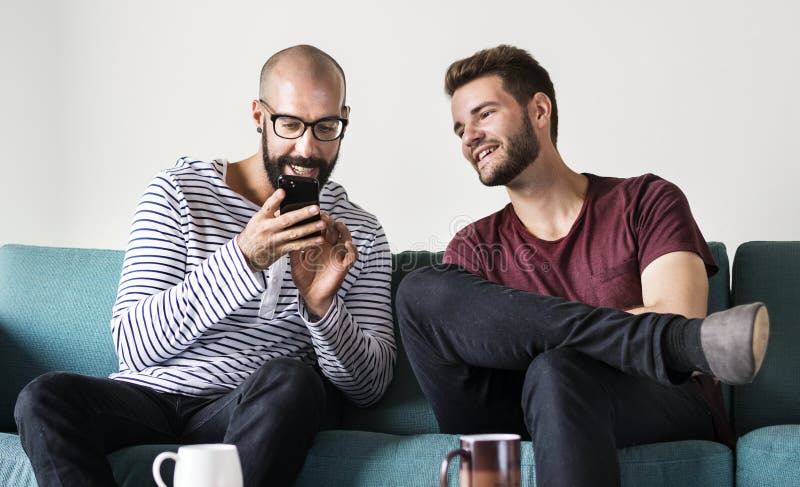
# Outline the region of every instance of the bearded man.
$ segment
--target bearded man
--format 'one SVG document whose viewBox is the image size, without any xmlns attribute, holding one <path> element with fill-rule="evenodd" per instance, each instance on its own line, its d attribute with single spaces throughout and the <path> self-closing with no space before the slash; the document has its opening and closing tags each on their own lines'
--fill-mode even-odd
<svg viewBox="0 0 800 487">
<path fill-rule="evenodd" d="M 548 73 L 528 52 L 505 44 L 452 63 L 445 77 L 445 91 L 450 95 L 454 130 L 464 155 L 486 186 L 505 185 L 511 201 L 505 208 L 462 229 L 448 245 L 442 265 L 416 271 L 403 280 L 397 294 L 398 323 L 412 367 L 433 408 L 442 433 L 515 433 L 533 439 L 537 486 L 619 486 L 617 448 L 644 443 L 692 439 L 718 440 L 730 444 L 733 439 L 715 378 L 734 385 L 752 381 L 763 359 L 769 332 L 767 311 L 759 302 L 707 316 L 708 277 L 718 269 L 682 192 L 673 184 L 651 174 L 630 178 L 604 177 L 571 171 L 556 149 L 558 114 L 554 88 Z"/>
<path fill-rule="evenodd" d="M 258 99 L 252 101 L 252 116 L 261 143 L 257 153 L 233 164 L 223 159 L 206 162 L 181 157 L 173 168 L 160 172 L 148 187 L 136 208 L 110 327 L 119 360 L 119 372 L 106 379 L 59 372 L 46 374 L 29 383 L 21 393 L 14 411 L 22 442 L 40 485 L 107 486 L 116 485 L 106 454 L 135 444 L 231 443 L 237 446 L 247 486 L 292 486 L 321 423 L 328 391 L 337 389 L 357 405 L 366 406 L 378 401 L 391 381 L 396 354 L 390 304 L 391 254 L 379 220 L 349 200 L 343 187 L 328 179 L 336 162 L 348 119 L 344 73 L 334 58 L 314 47 L 301 44 L 276 53 L 262 67 Z M 285 194 L 276 182 L 280 174 L 318 178 L 321 203 L 283 214 L 278 211 Z M 301 223 L 319 214 L 318 222 Z"/>
</svg>

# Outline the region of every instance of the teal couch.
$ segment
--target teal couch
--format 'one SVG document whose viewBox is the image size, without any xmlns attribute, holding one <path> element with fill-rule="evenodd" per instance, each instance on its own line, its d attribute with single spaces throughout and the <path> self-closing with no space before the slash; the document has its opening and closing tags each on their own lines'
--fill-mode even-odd
<svg viewBox="0 0 800 487">
<path fill-rule="evenodd" d="M 709 312 L 756 300 L 767 302 L 772 320 L 772 338 L 762 371 L 754 384 L 725 390 L 733 424 L 741 436 L 735 453 L 719 443 L 690 441 L 643 445 L 619 450 L 624 486 L 733 486 L 800 485 L 800 424 L 800 398 L 800 242 L 749 242 L 738 249 L 734 259 L 731 293 L 728 256 L 723 244 L 710 244 L 722 271 L 710 280 Z M 117 369 L 108 326 L 123 256 L 120 251 L 6 245 L 0 248 L 0 469 L 0 486 L 36 486 L 29 463 L 15 433 L 13 409 L 18 391 L 30 380 L 48 370 L 66 370 L 103 377 Z M 458 444 L 457 436 L 438 434 L 432 411 L 420 391 L 401 346 L 394 380 L 382 401 L 364 410 L 337 399 L 331 404 L 327 429 L 318 435 L 297 482 L 296 486 L 391 486 L 404 487 L 437 485 L 437 472 L 443 455 Z M 156 453 L 177 445 L 148 445 L 123 449 L 109 455 L 119 482 L 127 487 L 151 486 L 150 465 Z M 441 255 L 427 252 L 405 252 L 394 255 L 393 289 L 413 269 L 435 262 Z M 523 486 L 535 485 L 531 442 L 522 443 Z M 450 469 L 451 485 L 455 485 L 454 467 Z M 163 472 L 171 478 L 168 466 Z"/>
</svg>

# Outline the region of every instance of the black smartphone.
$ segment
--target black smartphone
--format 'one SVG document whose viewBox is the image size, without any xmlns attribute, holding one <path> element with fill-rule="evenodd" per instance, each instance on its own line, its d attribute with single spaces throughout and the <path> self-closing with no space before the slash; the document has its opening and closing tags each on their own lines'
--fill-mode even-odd
<svg viewBox="0 0 800 487">
<path fill-rule="evenodd" d="M 319 184 L 317 178 L 285 175 L 280 175 L 278 179 L 278 187 L 284 189 L 286 195 L 280 206 L 281 215 L 312 205 L 319 205 Z M 292 226 L 297 226 L 320 220 L 319 213 L 300 222 Z M 317 231 L 303 238 L 309 238 L 320 236 L 321 232 Z"/>
</svg>

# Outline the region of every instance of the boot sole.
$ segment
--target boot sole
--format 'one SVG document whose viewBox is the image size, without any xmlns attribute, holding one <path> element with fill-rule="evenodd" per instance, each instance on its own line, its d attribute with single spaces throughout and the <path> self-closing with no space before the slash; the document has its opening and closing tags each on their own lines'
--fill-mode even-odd
<svg viewBox="0 0 800 487">
<path fill-rule="evenodd" d="M 766 306 L 761 306 L 757 312 L 754 320 L 752 345 L 754 364 L 755 368 L 754 375 L 757 374 L 761 367 L 766 353 L 770 330 L 769 318 Z"/>
</svg>

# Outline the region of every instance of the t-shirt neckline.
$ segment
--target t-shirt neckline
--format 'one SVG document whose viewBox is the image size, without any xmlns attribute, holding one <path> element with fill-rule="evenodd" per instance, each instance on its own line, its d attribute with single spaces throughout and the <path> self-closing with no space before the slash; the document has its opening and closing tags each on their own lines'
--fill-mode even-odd
<svg viewBox="0 0 800 487">
<path fill-rule="evenodd" d="M 576 229 L 585 217 L 590 201 L 594 198 L 595 185 L 595 175 L 588 173 L 580 173 L 588 178 L 586 194 L 578 215 L 572 224 L 566 235 L 554 240 L 546 240 L 532 234 L 524 225 L 514 210 L 513 205 L 509 202 L 505 209 L 510 212 L 511 221 L 514 228 L 524 239 L 532 241 L 536 243 L 547 245 L 556 245 L 561 243 L 572 236 L 576 231 Z"/>
</svg>

